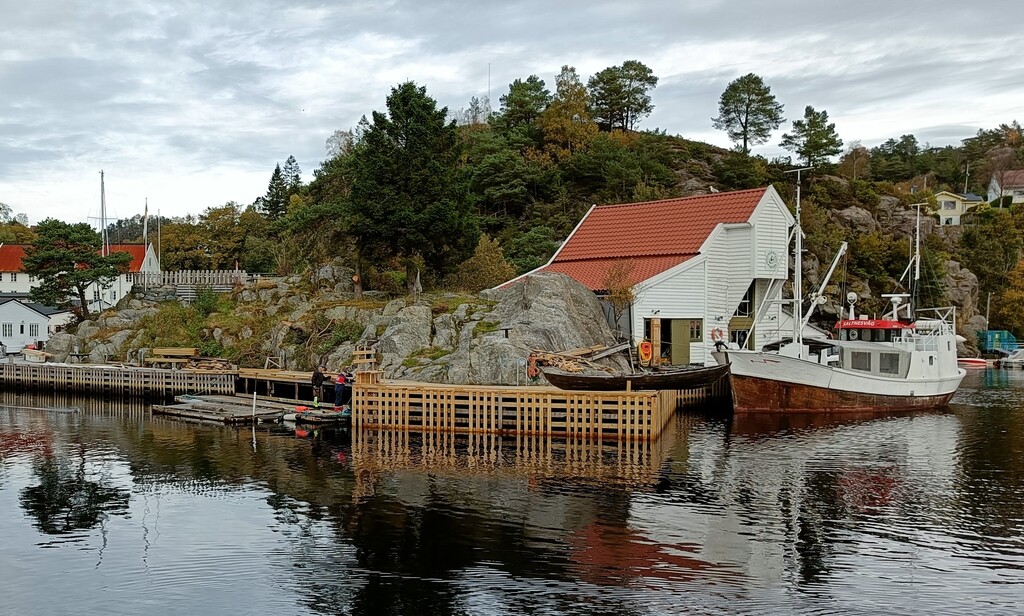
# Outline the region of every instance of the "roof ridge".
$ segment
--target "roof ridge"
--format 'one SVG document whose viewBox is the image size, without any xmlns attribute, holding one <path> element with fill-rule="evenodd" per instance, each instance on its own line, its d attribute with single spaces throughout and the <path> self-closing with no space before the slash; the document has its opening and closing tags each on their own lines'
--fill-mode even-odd
<svg viewBox="0 0 1024 616">
<path fill-rule="evenodd" d="M 766 191 L 768 187 L 764 187 L 723 192 L 718 192 L 680 197 L 675 197 L 657 200 L 621 203 L 614 203 L 595 205 L 596 209 L 634 206 L 643 205 L 649 205 L 698 199 L 712 198 L 735 197 L 745 193 Z"/>
</svg>

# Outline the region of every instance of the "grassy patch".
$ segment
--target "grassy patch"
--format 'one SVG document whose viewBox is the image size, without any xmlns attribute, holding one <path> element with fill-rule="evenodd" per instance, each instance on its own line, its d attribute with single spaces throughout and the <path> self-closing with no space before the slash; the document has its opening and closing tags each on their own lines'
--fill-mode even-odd
<svg viewBox="0 0 1024 616">
<path fill-rule="evenodd" d="M 497 331 L 499 328 L 500 323 L 491 321 L 480 321 L 474 326 L 473 335 L 476 336 Z"/>
<path fill-rule="evenodd" d="M 416 367 L 422 365 L 424 359 L 432 361 L 442 358 L 452 353 L 452 350 L 439 347 L 425 347 L 415 351 L 402 361 L 403 367 Z"/>
<path fill-rule="evenodd" d="M 351 299 L 340 301 L 336 305 L 341 306 L 352 307 L 369 310 L 383 309 L 388 302 L 387 300 L 370 297 L 365 297 L 362 299 Z"/>
</svg>

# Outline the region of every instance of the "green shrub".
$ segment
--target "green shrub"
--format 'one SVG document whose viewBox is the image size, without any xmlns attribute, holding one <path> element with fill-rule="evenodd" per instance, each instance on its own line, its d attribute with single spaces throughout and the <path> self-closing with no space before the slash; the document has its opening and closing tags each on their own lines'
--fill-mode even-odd
<svg viewBox="0 0 1024 616">
<path fill-rule="evenodd" d="M 347 319 L 343 319 L 335 322 L 331 327 L 330 335 L 317 345 L 317 352 L 321 354 L 327 353 L 345 342 L 354 342 L 359 340 L 365 328 L 359 322 Z"/>
</svg>

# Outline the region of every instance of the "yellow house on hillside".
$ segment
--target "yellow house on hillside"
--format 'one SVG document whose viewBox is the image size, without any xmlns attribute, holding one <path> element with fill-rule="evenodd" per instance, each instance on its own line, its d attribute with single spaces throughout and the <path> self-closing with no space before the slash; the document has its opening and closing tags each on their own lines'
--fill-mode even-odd
<svg viewBox="0 0 1024 616">
<path fill-rule="evenodd" d="M 983 198 L 977 195 L 970 193 L 954 193 L 947 191 L 940 191 L 934 195 L 936 200 L 936 212 L 939 217 L 939 222 L 941 226 L 952 225 L 960 225 L 962 216 L 970 209 L 984 202 Z"/>
</svg>

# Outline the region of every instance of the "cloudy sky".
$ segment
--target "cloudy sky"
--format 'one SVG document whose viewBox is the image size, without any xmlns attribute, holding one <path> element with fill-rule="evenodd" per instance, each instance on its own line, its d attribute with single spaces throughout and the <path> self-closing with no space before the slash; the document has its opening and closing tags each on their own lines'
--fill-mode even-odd
<svg viewBox="0 0 1024 616">
<path fill-rule="evenodd" d="M 564 0 L 488 1 L 374 0 L 306 2 L 156 0 L 105 2 L 41 0 L 0 0 L 0 199 L 35 222 L 49 216 L 80 222 L 99 215 L 99 170 L 106 170 L 108 216 L 125 217 L 141 212 L 144 200 L 165 215 L 182 215 L 231 201 L 249 203 L 264 192 L 274 165 L 295 154 L 307 180 L 324 156 L 324 141 L 334 130 L 352 127 L 362 115 L 381 108 L 392 85 L 413 79 L 450 110 L 465 107 L 471 96 L 491 96 L 494 106 L 511 81 L 537 73 L 553 90 L 553 79 L 562 64 L 575 66 L 584 79 L 604 68 L 634 58 L 650 66 L 661 81 L 652 95 L 656 110 L 641 126 L 727 146 L 726 136 L 710 127 L 720 93 L 731 80 L 750 71 L 762 76 L 785 105 L 788 119 L 798 118 L 807 104 L 828 111 L 842 139 L 871 145 L 908 132 L 935 146 L 956 143 L 982 129 L 1018 118 L 1024 96 L 1024 4 L 1019 0 L 984 0 L 972 2 L 897 0 L 819 1 L 699 0 L 644 1 Z M 775 155 L 780 132 L 759 152 Z"/>
</svg>

